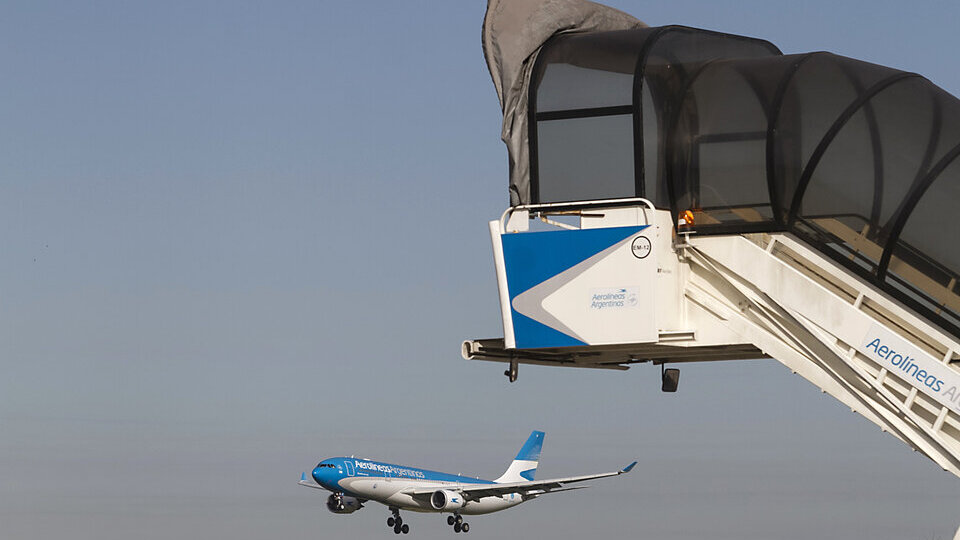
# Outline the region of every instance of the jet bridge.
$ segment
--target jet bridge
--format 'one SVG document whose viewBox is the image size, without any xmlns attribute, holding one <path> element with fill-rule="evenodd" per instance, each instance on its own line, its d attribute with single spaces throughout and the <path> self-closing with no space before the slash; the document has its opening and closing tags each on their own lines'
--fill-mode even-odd
<svg viewBox="0 0 960 540">
<path fill-rule="evenodd" d="M 488 13 L 483 41 L 493 76 L 514 83 L 497 85 L 505 113 L 504 137 L 511 157 L 511 207 L 489 225 L 505 337 L 464 342 L 464 358 L 505 362 L 512 382 L 522 364 L 627 370 L 631 365 L 773 358 L 955 475 L 960 475 L 960 256 L 953 244 L 960 227 L 952 212 L 960 200 L 960 101 L 921 76 L 823 52 L 785 56 L 767 41 L 678 26 L 651 28 L 615 14 L 603 18 L 604 25 L 553 32 L 519 64 L 499 60 L 510 40 L 496 32 L 498 14 Z M 673 369 L 664 376 L 664 390 L 675 390 L 678 373 Z"/>
</svg>

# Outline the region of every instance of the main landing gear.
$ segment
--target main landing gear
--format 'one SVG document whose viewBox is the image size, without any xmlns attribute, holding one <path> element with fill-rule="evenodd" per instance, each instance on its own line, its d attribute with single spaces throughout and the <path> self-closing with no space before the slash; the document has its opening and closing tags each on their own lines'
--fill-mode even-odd
<svg viewBox="0 0 960 540">
<path fill-rule="evenodd" d="M 392 527 L 395 534 L 408 534 L 410 529 L 409 525 L 404 524 L 399 512 L 398 508 L 391 507 L 390 509 L 393 515 L 387 519 L 387 523 L 388 527 Z"/>
<path fill-rule="evenodd" d="M 331 501 L 334 507 L 337 512 L 341 512 L 344 510 L 345 506 L 343 502 L 343 492 L 336 492 L 331 497 Z"/>
<path fill-rule="evenodd" d="M 469 532 L 470 528 L 469 524 L 464 522 L 462 516 L 458 514 L 454 514 L 456 515 L 448 516 L 447 521 L 448 525 L 452 525 L 455 533 L 459 533 L 461 532 L 465 533 Z"/>
</svg>

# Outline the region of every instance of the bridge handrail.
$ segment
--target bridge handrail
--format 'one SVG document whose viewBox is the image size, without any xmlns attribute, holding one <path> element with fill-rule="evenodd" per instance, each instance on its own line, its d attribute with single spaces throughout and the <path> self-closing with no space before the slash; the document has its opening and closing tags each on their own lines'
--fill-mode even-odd
<svg viewBox="0 0 960 540">
<path fill-rule="evenodd" d="M 515 211 L 522 210 L 543 212 L 549 214 L 551 209 L 559 209 L 563 208 L 576 209 L 583 207 L 594 207 L 627 206 L 633 203 L 640 203 L 648 208 L 652 211 L 656 211 L 656 208 L 652 202 L 645 198 L 639 197 L 633 197 L 631 198 L 623 198 L 581 201 L 533 204 L 512 206 L 503 212 L 500 219 L 500 228 L 501 232 L 505 231 L 509 218 Z M 644 211 L 644 217 L 647 225 L 651 225 L 651 218 Z"/>
</svg>

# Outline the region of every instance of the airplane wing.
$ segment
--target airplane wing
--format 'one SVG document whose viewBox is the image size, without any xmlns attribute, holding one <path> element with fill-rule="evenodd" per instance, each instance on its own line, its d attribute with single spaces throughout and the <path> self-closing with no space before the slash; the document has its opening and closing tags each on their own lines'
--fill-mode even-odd
<svg viewBox="0 0 960 540">
<path fill-rule="evenodd" d="M 429 489 L 407 490 L 403 492 L 416 498 L 430 496 L 438 489 L 447 489 L 458 492 L 468 501 L 493 496 L 501 496 L 514 493 L 527 497 L 533 497 L 548 493 L 580 489 L 588 486 L 576 487 L 566 487 L 567 484 L 575 483 L 595 479 L 616 476 L 630 472 L 637 462 L 633 462 L 619 471 L 598 474 L 552 479 L 510 483 L 490 484 L 464 484 L 457 486 L 445 486 Z"/>
</svg>

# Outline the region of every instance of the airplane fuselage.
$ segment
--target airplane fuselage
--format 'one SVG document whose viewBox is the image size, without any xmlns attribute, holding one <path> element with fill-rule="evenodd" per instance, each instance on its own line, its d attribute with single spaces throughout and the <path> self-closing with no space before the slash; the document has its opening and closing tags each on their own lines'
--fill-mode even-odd
<svg viewBox="0 0 960 540">
<path fill-rule="evenodd" d="M 415 512 L 439 512 L 431 504 L 429 499 L 421 497 L 416 498 L 403 492 L 428 489 L 456 491 L 461 485 L 496 484 L 492 481 L 357 458 L 337 457 L 324 460 L 312 471 L 313 480 L 331 492 L 339 492 L 355 498 L 375 501 L 385 505 Z M 467 515 L 478 515 L 499 511 L 519 504 L 525 500 L 520 494 L 512 493 L 501 496 L 491 496 L 464 502 L 462 507 L 446 511 Z"/>
</svg>

